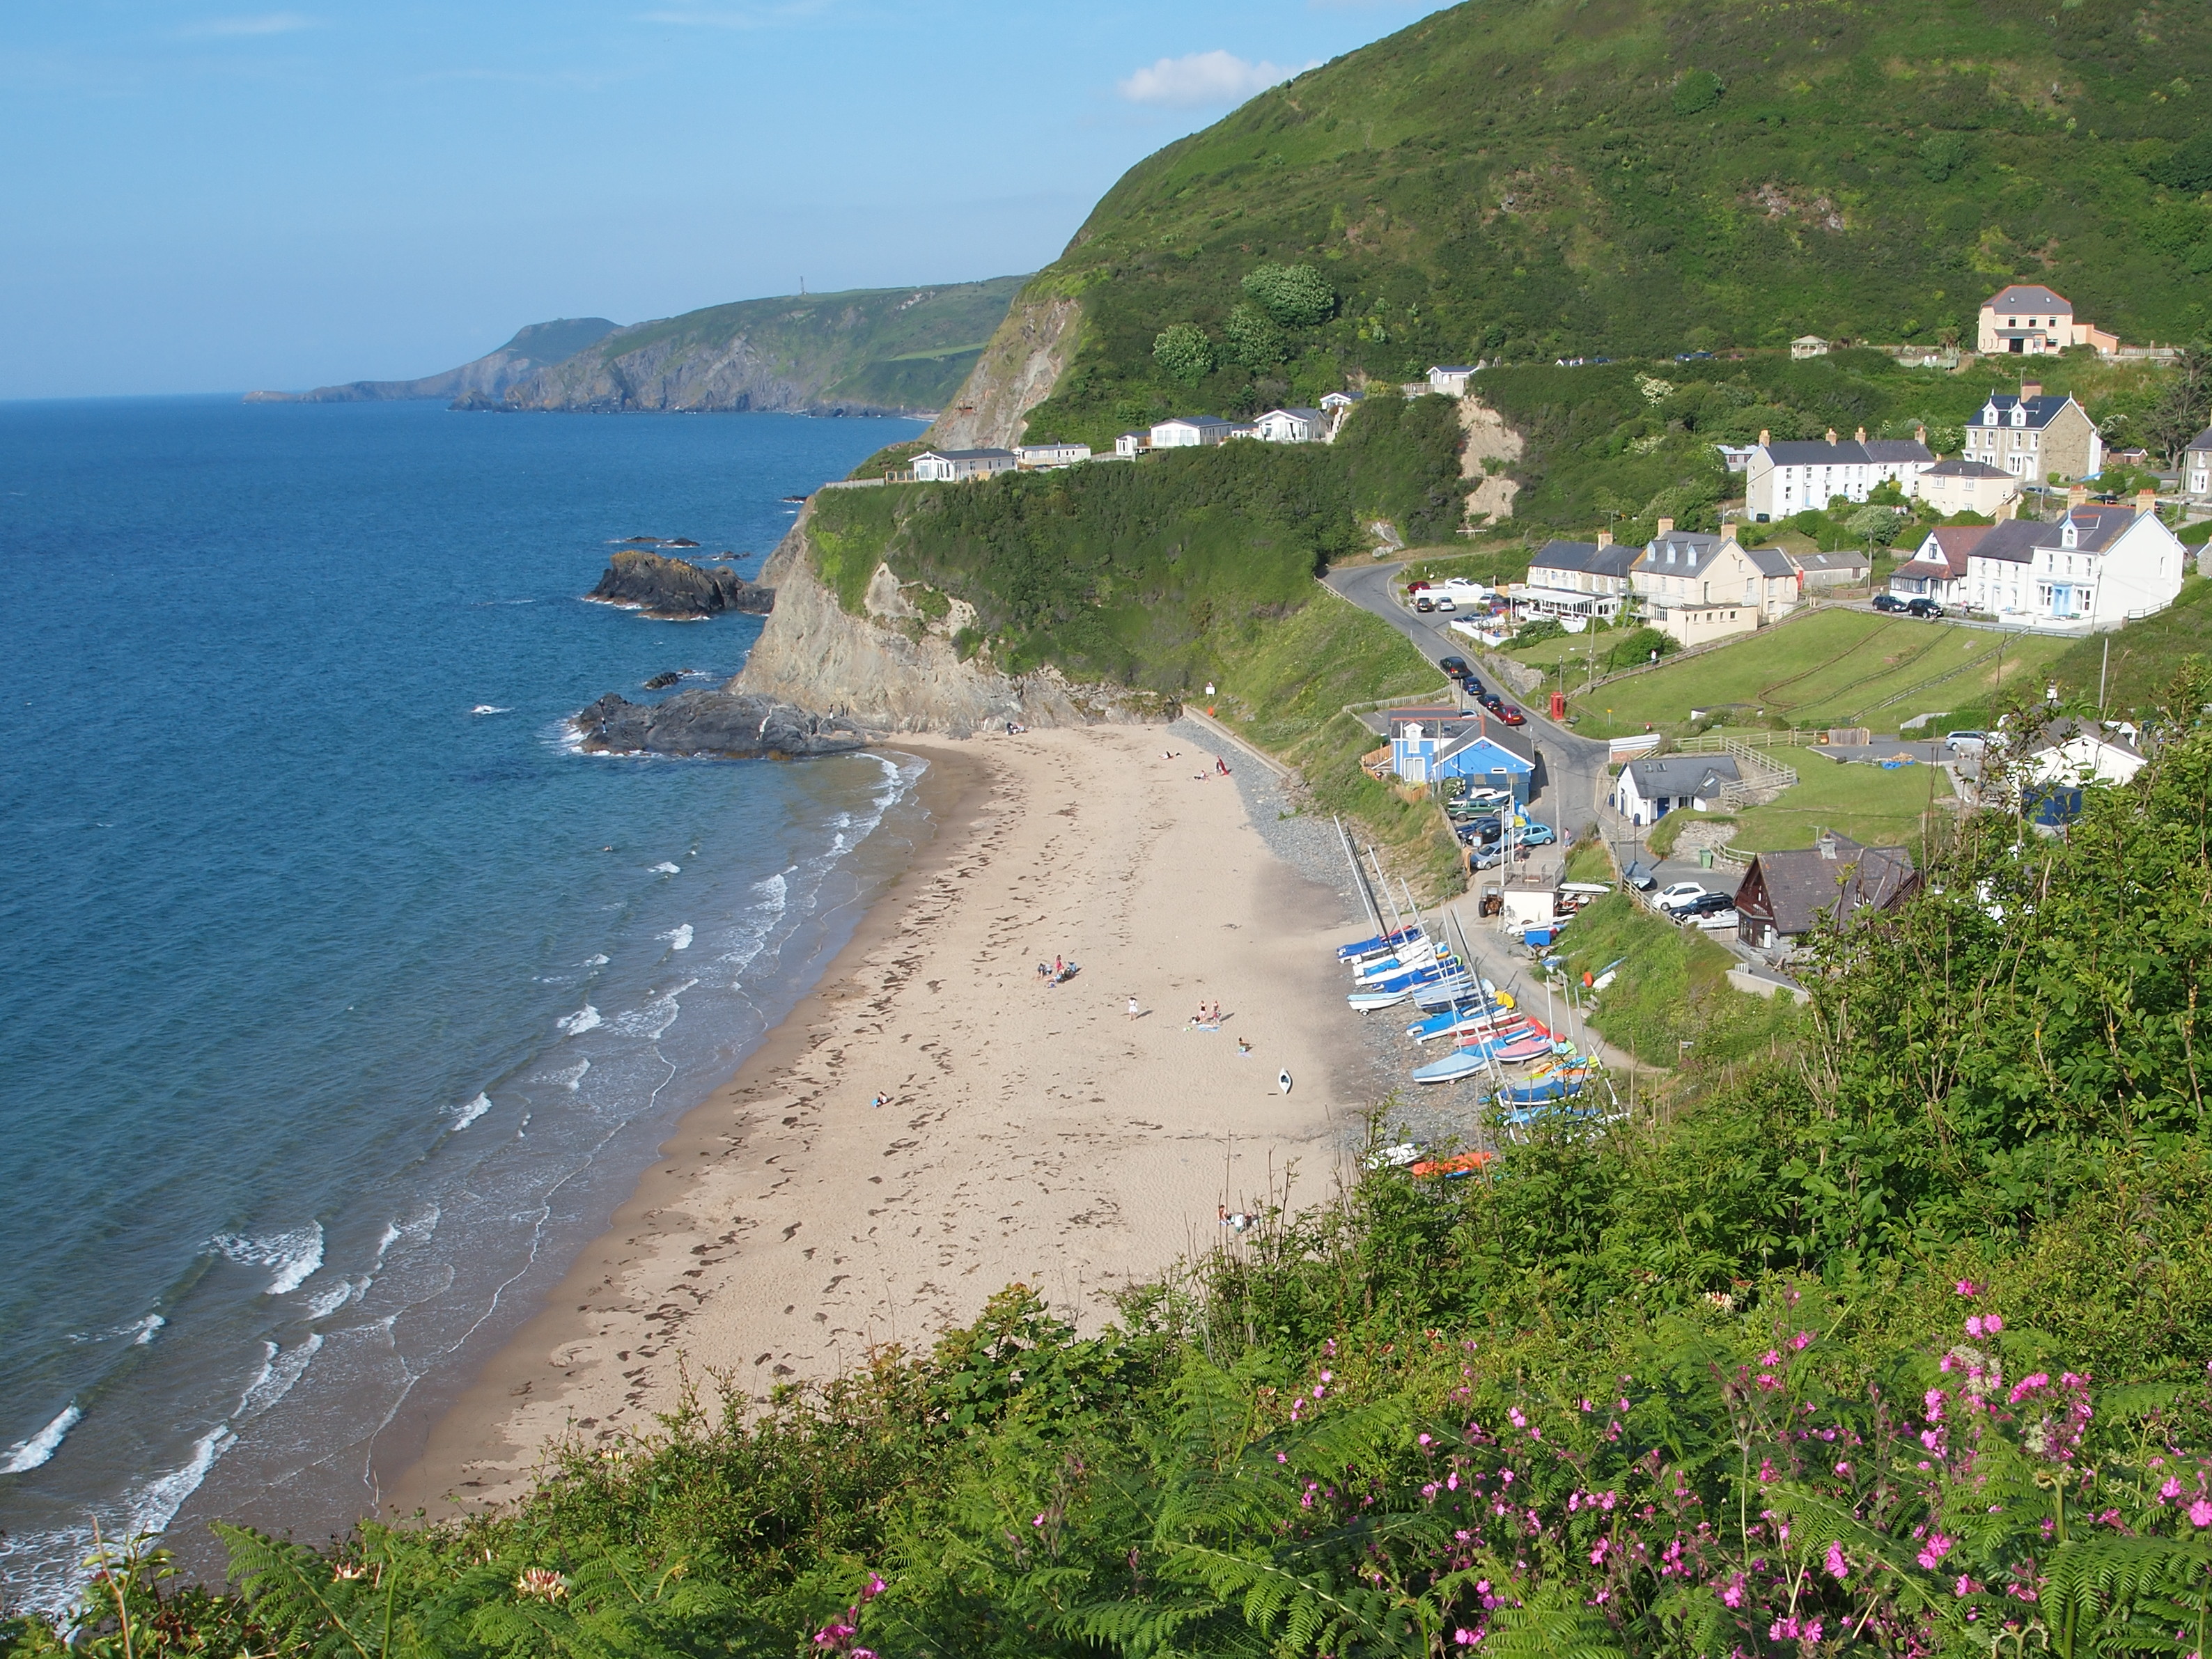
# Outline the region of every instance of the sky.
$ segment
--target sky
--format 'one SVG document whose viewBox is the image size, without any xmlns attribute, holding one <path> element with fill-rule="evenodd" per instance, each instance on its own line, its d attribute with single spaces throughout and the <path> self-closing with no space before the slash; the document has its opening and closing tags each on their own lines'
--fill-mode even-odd
<svg viewBox="0 0 2212 1659">
<path fill-rule="evenodd" d="M 1437 0 L 1121 0 L 1104 5 L 870 0 L 301 0 L 283 9 L 231 9 L 224 0 L 4 0 L 0 30 L 0 398 L 244 391 L 428 374 L 484 354 L 526 322 L 594 314 L 628 323 L 757 295 L 985 278 L 1048 264 L 1121 173 L 1164 143 L 1206 125 L 1263 86 L 1406 26 Z"/>
</svg>

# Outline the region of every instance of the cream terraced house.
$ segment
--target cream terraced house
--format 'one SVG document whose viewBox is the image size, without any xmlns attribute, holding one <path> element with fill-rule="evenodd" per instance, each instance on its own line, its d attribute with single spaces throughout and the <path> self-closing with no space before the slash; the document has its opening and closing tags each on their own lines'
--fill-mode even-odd
<svg viewBox="0 0 2212 1659">
<path fill-rule="evenodd" d="M 2045 484 L 2055 477 L 2072 480 L 2093 476 L 2101 470 L 2104 456 L 2102 440 L 2094 422 L 2071 396 L 2044 394 L 2039 382 L 2025 381 L 2017 395 L 1993 392 L 1966 425 L 1963 459 L 2007 471 L 2025 484 Z"/>
<path fill-rule="evenodd" d="M 1917 495 L 1945 517 L 1969 511 L 1991 519 L 2010 516 L 2020 494 L 2021 482 L 2018 476 L 1979 460 L 1956 459 L 1937 462 L 1918 475 Z"/>
<path fill-rule="evenodd" d="M 1745 549 L 1739 544 L 1737 525 L 1726 524 L 1720 533 L 1676 532 L 1671 518 L 1661 518 L 1654 538 L 1644 548 L 1630 572 L 1631 590 L 1642 603 L 1646 622 L 1687 647 L 1748 632 L 1794 610 L 1799 602 L 1801 582 L 1797 568 L 1781 549 Z"/>
<path fill-rule="evenodd" d="M 1924 428 L 1912 440 L 1869 440 L 1861 427 L 1850 441 L 1840 441 L 1832 428 L 1823 441 L 1773 441 L 1769 431 L 1762 430 L 1747 465 L 1747 512 L 1754 522 L 1771 522 L 1809 509 L 1825 509 L 1834 495 L 1861 502 L 1882 483 L 1895 483 L 1908 495 L 1914 492 L 1917 476 L 1936 459 L 1926 447 Z"/>
<path fill-rule="evenodd" d="M 2045 286 L 2015 283 L 1985 301 L 1980 309 L 1977 349 L 1984 354 L 2046 355 L 2085 343 L 2108 356 L 2119 349 L 2117 337 L 2075 319 L 2071 302 Z"/>
</svg>

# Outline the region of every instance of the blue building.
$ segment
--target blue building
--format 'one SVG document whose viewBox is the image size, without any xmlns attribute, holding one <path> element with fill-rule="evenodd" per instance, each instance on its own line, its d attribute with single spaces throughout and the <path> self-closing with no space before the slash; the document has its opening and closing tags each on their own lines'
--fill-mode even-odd
<svg viewBox="0 0 2212 1659">
<path fill-rule="evenodd" d="M 1516 802 L 1525 805 L 1530 796 L 1535 764 L 1534 744 L 1518 731 L 1492 720 L 1486 714 L 1438 709 L 1394 710 L 1391 743 L 1393 769 L 1401 781 L 1425 785 L 1452 778 L 1467 780 L 1471 786 L 1509 791 Z"/>
</svg>

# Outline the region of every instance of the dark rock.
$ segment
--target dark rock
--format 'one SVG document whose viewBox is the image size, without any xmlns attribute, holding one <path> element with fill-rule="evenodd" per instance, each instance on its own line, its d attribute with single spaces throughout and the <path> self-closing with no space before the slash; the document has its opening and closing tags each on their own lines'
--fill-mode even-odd
<svg viewBox="0 0 2212 1659">
<path fill-rule="evenodd" d="M 684 549 L 696 548 L 702 544 L 696 541 L 687 538 L 678 537 L 668 541 L 665 544 L 673 547 Z"/>
<path fill-rule="evenodd" d="M 659 703 L 640 705 L 611 692 L 571 718 L 586 751 L 750 758 L 768 756 L 806 757 L 845 753 L 866 747 L 875 734 L 836 717 L 814 714 L 769 696 L 700 689 L 681 693 Z"/>
<path fill-rule="evenodd" d="M 665 690 L 677 684 L 682 677 L 681 672 L 672 671 L 657 674 L 642 683 L 643 689 L 649 690 Z"/>
<path fill-rule="evenodd" d="M 685 561 L 626 548 L 612 554 L 610 566 L 588 599 L 641 608 L 647 616 L 659 619 L 693 620 L 729 612 L 766 614 L 773 608 L 774 590 L 751 583 L 728 570 L 710 571 Z"/>
</svg>

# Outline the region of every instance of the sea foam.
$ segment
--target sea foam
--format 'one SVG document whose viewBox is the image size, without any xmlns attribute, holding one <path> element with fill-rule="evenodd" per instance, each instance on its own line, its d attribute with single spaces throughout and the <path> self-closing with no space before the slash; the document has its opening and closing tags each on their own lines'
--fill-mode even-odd
<svg viewBox="0 0 2212 1659">
<path fill-rule="evenodd" d="M 695 936 L 693 926 L 686 922 L 669 932 L 657 936 L 670 942 L 672 950 L 681 951 L 690 949 Z"/>
<path fill-rule="evenodd" d="M 210 1243 L 227 1259 L 245 1265 L 268 1265 L 276 1270 L 266 1292 L 276 1297 L 292 1292 L 322 1266 L 325 1244 L 323 1229 L 319 1222 L 310 1222 L 306 1227 L 257 1237 L 228 1234 L 216 1236 Z"/>
<path fill-rule="evenodd" d="M 456 1131 L 464 1129 L 484 1115 L 490 1108 L 491 1103 L 487 1093 L 481 1092 L 463 1106 L 454 1109 L 452 1127 Z"/>
<path fill-rule="evenodd" d="M 43 1466 L 53 1455 L 70 1430 L 82 1419 L 82 1411 L 72 1402 L 36 1434 L 12 1447 L 4 1462 L 0 1462 L 0 1474 L 24 1474 Z"/>
<path fill-rule="evenodd" d="M 672 862 L 664 861 L 651 866 L 652 872 L 672 875 L 682 872 L 680 866 Z"/>
<path fill-rule="evenodd" d="M 599 1026 L 604 1022 L 596 1007 L 587 1002 L 580 1010 L 556 1022 L 556 1027 L 568 1036 L 574 1036 Z"/>
</svg>

